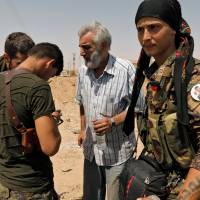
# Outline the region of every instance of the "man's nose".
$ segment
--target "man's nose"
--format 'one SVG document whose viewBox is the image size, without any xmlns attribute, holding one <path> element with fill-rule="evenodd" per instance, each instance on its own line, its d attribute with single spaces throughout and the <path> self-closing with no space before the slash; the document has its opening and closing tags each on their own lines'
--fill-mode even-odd
<svg viewBox="0 0 200 200">
<path fill-rule="evenodd" d="M 144 32 L 143 37 L 143 41 L 145 41 L 151 39 L 151 35 L 149 31 L 147 30 L 149 29 L 145 29 Z"/>
<path fill-rule="evenodd" d="M 80 56 L 85 56 L 86 54 L 85 50 L 82 48 L 80 48 Z"/>
</svg>

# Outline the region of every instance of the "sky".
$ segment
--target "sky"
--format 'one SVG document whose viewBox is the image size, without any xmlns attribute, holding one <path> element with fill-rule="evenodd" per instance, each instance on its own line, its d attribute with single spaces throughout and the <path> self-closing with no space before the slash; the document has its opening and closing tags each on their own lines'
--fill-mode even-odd
<svg viewBox="0 0 200 200">
<path fill-rule="evenodd" d="M 27 33 L 36 43 L 43 42 L 49 42 L 57 44 L 62 51 L 64 56 L 65 68 L 69 68 L 72 64 L 73 56 L 74 54 L 76 59 L 75 61 L 77 67 L 82 62 L 79 54 L 79 50 L 78 46 L 79 40 L 77 33 L 80 27 L 85 24 L 97 20 L 107 27 L 112 36 L 112 43 L 110 52 L 116 56 L 132 60 L 137 60 L 140 50 L 140 46 L 137 38 L 137 34 L 134 22 L 134 18 L 138 7 L 142 0 L 0 0 L 0 23 L 1 27 L 0 36 L 0 53 L 3 53 L 5 40 L 8 35 L 12 32 L 18 31 Z M 195 42 L 194 56 L 200 59 L 200 10 L 200 0 L 179 0 L 181 4 L 183 16 L 191 26 L 192 32 Z"/>
</svg>

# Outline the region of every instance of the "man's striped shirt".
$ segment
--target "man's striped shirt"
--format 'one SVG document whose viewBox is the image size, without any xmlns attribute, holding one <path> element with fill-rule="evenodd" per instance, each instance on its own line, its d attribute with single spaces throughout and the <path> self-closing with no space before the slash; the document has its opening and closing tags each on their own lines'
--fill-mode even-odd
<svg viewBox="0 0 200 200">
<path fill-rule="evenodd" d="M 116 126 L 112 126 L 110 132 L 106 133 L 106 148 L 103 150 L 100 149 L 94 141 L 95 136 L 95 132 L 93 130 L 92 121 L 95 119 L 99 119 L 105 116 L 108 117 L 112 117 L 124 111 L 128 106 L 130 102 L 132 91 L 133 83 L 135 75 L 135 69 L 133 65 L 128 61 L 110 55 L 109 60 L 105 69 L 102 75 L 98 78 L 96 78 L 92 69 L 89 69 L 84 65 L 80 67 L 77 83 L 76 101 L 80 104 L 82 104 L 84 108 L 86 120 L 86 138 L 83 144 L 84 154 L 85 158 L 92 161 L 95 155 L 96 163 L 101 166 L 113 166 L 118 165 L 124 162 L 129 159 L 133 152 L 133 148 L 135 144 L 135 137 L 133 133 L 128 136 L 122 131 L 123 123 Z M 137 109 L 141 110 L 143 108 L 144 100 L 142 95 L 140 95 L 137 104 Z"/>
</svg>

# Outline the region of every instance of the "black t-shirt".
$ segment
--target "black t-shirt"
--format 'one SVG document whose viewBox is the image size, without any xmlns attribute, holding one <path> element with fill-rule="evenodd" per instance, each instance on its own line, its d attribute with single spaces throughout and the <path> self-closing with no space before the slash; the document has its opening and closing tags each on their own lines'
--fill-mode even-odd
<svg viewBox="0 0 200 200">
<path fill-rule="evenodd" d="M 34 151 L 31 154 L 23 155 L 21 151 L 21 136 L 10 124 L 6 107 L 4 85 L 4 77 L 0 74 L 0 180 L 2 184 L 9 188 L 13 190 L 28 192 L 41 192 L 46 191 L 53 187 L 53 171 L 52 164 L 49 157 L 42 152 Z M 42 116 L 48 115 L 52 113 L 55 109 L 55 108 L 50 88 L 47 82 L 41 79 L 35 75 L 30 73 L 25 73 L 14 76 L 11 82 L 11 97 L 14 108 L 18 116 L 27 128 L 34 128 L 34 120 Z"/>
</svg>

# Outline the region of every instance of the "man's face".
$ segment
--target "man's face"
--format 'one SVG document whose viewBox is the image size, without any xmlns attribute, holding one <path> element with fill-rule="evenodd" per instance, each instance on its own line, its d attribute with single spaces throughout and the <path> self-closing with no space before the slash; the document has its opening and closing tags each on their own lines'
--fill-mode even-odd
<svg viewBox="0 0 200 200">
<path fill-rule="evenodd" d="M 93 69 L 94 69 L 98 68 L 101 61 L 101 56 L 99 48 L 98 49 L 95 43 L 94 44 L 95 33 L 89 32 L 88 32 L 80 38 L 79 43 L 80 51 L 80 55 L 84 58 L 85 64 L 88 68 Z"/>
<path fill-rule="evenodd" d="M 9 65 L 9 69 L 11 69 L 15 68 L 27 58 L 27 55 L 26 54 L 22 54 L 18 52 L 17 52 L 14 58 L 10 58 L 8 55 L 9 59 L 8 57 Z"/>
<path fill-rule="evenodd" d="M 156 18 L 150 17 L 144 17 L 139 20 L 137 24 L 138 38 L 141 45 L 145 52 L 148 56 L 152 56 L 156 59 L 162 59 L 162 58 L 166 59 L 175 49 L 175 36 L 176 32 L 167 24 L 163 21 Z"/>
<path fill-rule="evenodd" d="M 36 65 L 35 63 L 36 69 L 36 75 L 40 77 L 42 79 L 46 81 L 51 78 L 55 76 L 56 76 L 57 72 L 58 72 L 58 68 L 57 68 L 54 66 L 55 62 L 55 60 L 47 57 L 45 58 L 39 58 L 31 57 L 31 56 L 27 59 L 32 59 L 32 61 L 30 62 L 34 63 L 35 61 Z"/>
<path fill-rule="evenodd" d="M 50 69 L 44 74 L 43 79 L 47 81 L 48 80 L 53 77 L 56 76 L 57 72 L 57 68 L 53 68 L 53 67 Z"/>
<path fill-rule="evenodd" d="M 44 69 L 42 70 L 41 71 L 40 77 L 43 79 L 47 81 L 48 80 L 53 77 L 56 76 L 58 69 L 54 67 L 53 66 L 50 62 L 50 65 L 48 62 L 45 68 L 44 66 Z"/>
</svg>

